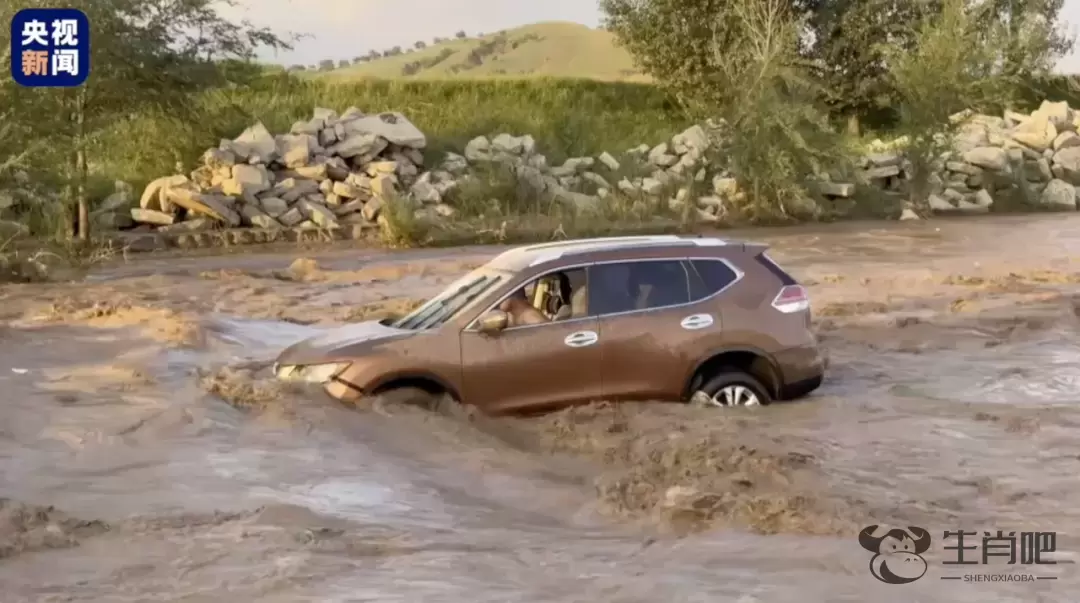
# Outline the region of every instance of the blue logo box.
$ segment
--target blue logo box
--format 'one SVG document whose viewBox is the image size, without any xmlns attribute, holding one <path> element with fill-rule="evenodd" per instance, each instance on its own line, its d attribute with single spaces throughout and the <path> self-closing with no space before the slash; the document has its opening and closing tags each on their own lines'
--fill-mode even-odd
<svg viewBox="0 0 1080 603">
<path fill-rule="evenodd" d="M 26 87 L 74 87 L 82 85 L 87 79 L 90 71 L 90 32 L 89 21 L 85 13 L 80 10 L 71 8 L 54 8 L 50 9 L 25 9 L 18 12 L 11 21 L 11 73 L 15 82 Z"/>
</svg>

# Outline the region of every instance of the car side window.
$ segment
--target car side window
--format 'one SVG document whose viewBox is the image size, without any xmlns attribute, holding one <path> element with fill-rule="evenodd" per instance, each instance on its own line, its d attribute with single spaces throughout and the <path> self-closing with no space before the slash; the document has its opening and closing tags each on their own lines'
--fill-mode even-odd
<svg viewBox="0 0 1080 603">
<path fill-rule="evenodd" d="M 690 298 L 687 269 L 680 260 L 653 260 L 647 261 L 625 262 L 595 265 L 589 268 L 589 313 L 593 316 L 659 308 L 688 303 Z"/>
<path fill-rule="evenodd" d="M 690 265 L 690 295 L 691 301 L 699 301 L 717 293 L 737 280 L 738 274 L 725 262 L 718 260 L 691 260 Z"/>
</svg>

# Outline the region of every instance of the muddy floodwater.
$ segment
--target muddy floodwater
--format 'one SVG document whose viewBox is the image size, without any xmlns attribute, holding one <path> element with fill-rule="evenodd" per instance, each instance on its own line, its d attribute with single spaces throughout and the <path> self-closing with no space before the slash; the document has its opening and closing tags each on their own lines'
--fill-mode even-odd
<svg viewBox="0 0 1080 603">
<path fill-rule="evenodd" d="M 136 259 L 100 268 L 80 283 L 0 286 L 0 601 L 113 602 L 606 602 L 1073 602 L 1080 582 L 1080 346 L 1080 214 L 739 232 L 738 236 L 771 243 L 772 255 L 810 288 L 818 333 L 832 361 L 826 384 L 804 401 L 727 412 L 667 403 L 588 406 L 534 418 L 486 418 L 450 405 L 438 413 L 398 408 L 386 413 L 337 406 L 320 392 L 281 386 L 268 377 L 268 363 L 284 346 L 329 327 L 407 310 L 500 248 L 397 252 L 363 250 Z M 933 536 L 924 577 L 894 586 L 875 579 L 856 534 L 871 524 L 924 527 Z M 1055 551 L 1041 554 L 1054 564 L 1024 565 L 970 550 L 959 567 L 943 531 L 1055 532 Z"/>
</svg>

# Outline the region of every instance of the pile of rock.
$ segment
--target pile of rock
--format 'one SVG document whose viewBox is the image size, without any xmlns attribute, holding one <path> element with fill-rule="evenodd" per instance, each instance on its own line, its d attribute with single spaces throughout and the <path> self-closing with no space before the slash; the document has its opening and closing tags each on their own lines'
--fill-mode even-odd
<svg viewBox="0 0 1080 603">
<path fill-rule="evenodd" d="M 352 107 L 340 115 L 330 109 L 316 109 L 312 119 L 295 123 L 288 134 L 274 136 L 261 122 L 247 129 L 236 140 L 222 140 L 218 147 L 205 151 L 200 166 L 188 175 L 169 176 L 152 181 L 131 213 L 133 220 L 166 231 L 202 230 L 216 224 L 231 227 L 247 226 L 266 229 L 285 228 L 335 228 L 348 223 L 375 223 L 386 203 L 393 201 L 402 189 L 418 181 L 424 159 L 421 150 L 427 145 L 425 136 L 399 112 L 367 115 Z M 441 184 L 427 176 L 425 182 L 439 192 Z"/>
<path fill-rule="evenodd" d="M 334 229 L 348 224 L 375 224 L 389 202 L 407 204 L 408 211 L 434 218 L 454 216 L 454 191 L 477 176 L 480 166 L 497 166 L 510 172 L 519 184 L 582 211 L 593 210 L 612 194 L 647 209 L 660 202 L 677 211 L 691 211 L 701 222 L 719 222 L 731 206 L 745 198 L 736 181 L 715 158 L 722 155 L 723 124 L 696 125 L 655 146 L 641 145 L 616 157 L 607 151 L 595 157 L 574 157 L 554 166 L 538 151 L 534 137 L 505 134 L 472 139 L 460 153 L 447 153 L 439 164 L 425 170 L 425 135 L 398 112 L 368 115 L 353 107 L 339 115 L 331 109 L 315 109 L 312 119 L 295 123 L 288 134 L 274 136 L 261 124 L 255 124 L 234 140 L 225 140 L 202 156 L 201 166 L 189 174 L 161 178 L 149 184 L 131 215 L 135 222 L 163 231 L 193 231 L 216 225 L 230 227 Z M 949 152 L 940 157 L 931 180 L 930 208 L 936 212 L 986 212 L 993 206 L 996 195 L 1021 194 L 1032 203 L 1055 209 L 1076 209 L 1080 170 L 1080 117 L 1065 103 L 1046 102 L 1030 115 L 1007 113 L 1002 117 L 964 113 L 953 116 L 960 128 Z M 847 181 L 822 175 L 817 192 L 828 198 L 851 198 L 860 186 L 903 195 L 910 185 L 910 165 L 903 155 L 903 140 L 876 144 Z"/>
<path fill-rule="evenodd" d="M 995 197 L 1019 195 L 1030 204 L 1053 210 L 1077 210 L 1080 178 L 1080 116 L 1065 103 L 1044 101 L 1040 108 L 1028 115 L 1008 111 L 1001 117 L 964 112 L 953 117 L 960 127 L 953 145 L 954 149 L 941 158 L 938 165 L 940 177 L 932 177 L 933 194 L 930 198 L 931 209 L 940 212 L 972 211 L 985 213 L 994 203 Z"/>
</svg>

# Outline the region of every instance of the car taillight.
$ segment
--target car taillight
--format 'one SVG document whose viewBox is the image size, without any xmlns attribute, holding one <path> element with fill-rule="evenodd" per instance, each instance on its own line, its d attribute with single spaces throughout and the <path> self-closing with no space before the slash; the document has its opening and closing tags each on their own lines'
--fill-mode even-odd
<svg viewBox="0 0 1080 603">
<path fill-rule="evenodd" d="M 810 307 L 810 302 L 807 290 L 803 287 L 799 285 L 790 285 L 782 288 L 771 304 L 774 308 L 783 313 L 793 313 L 807 311 Z"/>
</svg>

